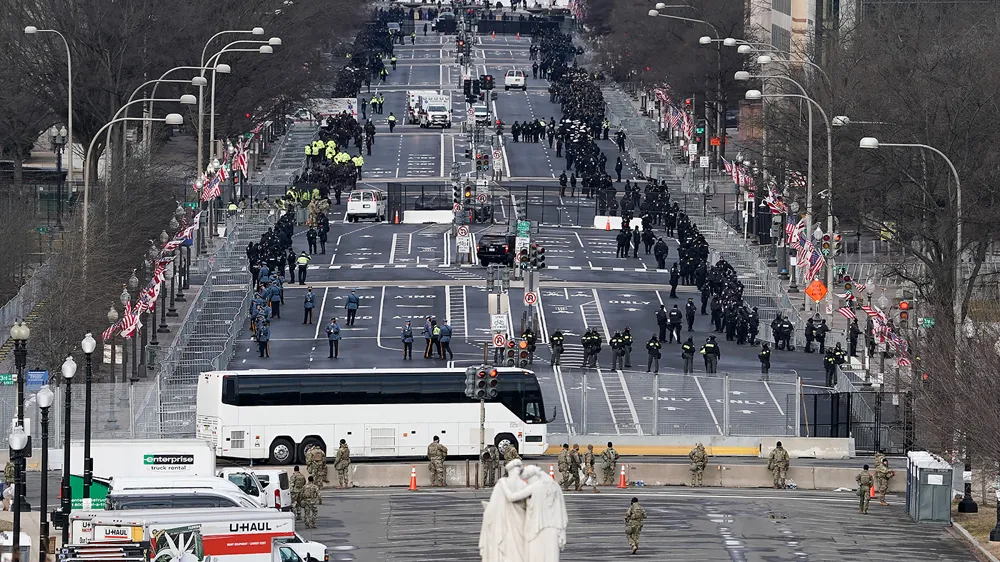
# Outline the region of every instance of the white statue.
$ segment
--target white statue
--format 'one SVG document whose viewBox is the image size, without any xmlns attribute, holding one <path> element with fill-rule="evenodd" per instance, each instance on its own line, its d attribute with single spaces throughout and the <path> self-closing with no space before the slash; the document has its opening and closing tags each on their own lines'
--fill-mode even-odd
<svg viewBox="0 0 1000 562">
<path fill-rule="evenodd" d="M 484 502 L 485 508 L 479 542 L 480 555 L 483 562 L 527 562 L 525 533 L 524 529 L 526 513 L 526 502 L 512 499 L 513 495 L 522 491 L 528 486 L 521 478 L 522 463 L 518 458 L 506 464 L 507 476 L 499 480 L 494 487 L 489 503 Z"/>
<path fill-rule="evenodd" d="M 506 467 L 508 476 L 498 482 L 488 503 L 484 502 L 486 508 L 479 542 L 481 558 L 484 562 L 558 562 L 561 550 L 565 547 L 568 519 L 561 489 L 546 473 L 536 466 L 530 466 L 522 470 L 521 460 L 512 460 Z M 527 479 L 527 483 L 521 480 L 522 475 Z"/>
</svg>

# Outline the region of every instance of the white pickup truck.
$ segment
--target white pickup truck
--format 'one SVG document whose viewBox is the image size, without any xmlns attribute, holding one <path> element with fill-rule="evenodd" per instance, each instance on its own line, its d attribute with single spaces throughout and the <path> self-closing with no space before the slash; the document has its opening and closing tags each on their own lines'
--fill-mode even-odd
<svg viewBox="0 0 1000 562">
<path fill-rule="evenodd" d="M 451 128 L 451 110 L 452 106 L 450 96 L 444 95 L 423 96 L 421 100 L 420 121 L 420 127 L 425 128 L 436 127 L 447 128 Z"/>
</svg>

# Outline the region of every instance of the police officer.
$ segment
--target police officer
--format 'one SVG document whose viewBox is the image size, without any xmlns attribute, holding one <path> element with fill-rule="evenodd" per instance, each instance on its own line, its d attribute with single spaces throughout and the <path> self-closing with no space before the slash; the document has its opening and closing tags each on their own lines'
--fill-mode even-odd
<svg viewBox="0 0 1000 562">
<path fill-rule="evenodd" d="M 622 338 L 624 343 L 624 368 L 631 368 L 631 357 L 633 341 L 633 337 L 630 330 L 630 327 L 626 327 L 622 334 Z"/>
<path fill-rule="evenodd" d="M 616 331 L 609 341 L 609 343 L 612 349 L 613 357 L 612 370 L 618 370 L 622 368 L 624 356 L 624 341 L 620 332 Z"/>
<path fill-rule="evenodd" d="M 345 309 L 347 310 L 347 326 L 354 326 L 356 316 L 360 303 L 359 297 L 356 295 L 356 291 L 352 290 L 350 295 L 348 295 L 345 305 Z"/>
<path fill-rule="evenodd" d="M 823 359 L 823 363 L 826 374 L 826 386 L 831 387 L 836 386 L 836 377 L 837 359 L 832 349 L 827 351 Z"/>
<path fill-rule="evenodd" d="M 762 345 L 761 350 L 758 355 L 759 360 L 761 364 L 761 372 L 765 380 L 769 372 L 771 365 L 771 351 L 767 342 L 763 342 Z"/>
<path fill-rule="evenodd" d="M 298 285 L 305 285 L 308 265 L 312 258 L 303 250 L 296 260 L 298 274 Z"/>
<path fill-rule="evenodd" d="M 396 124 L 396 118 L 393 113 L 394 112 L 390 112 L 390 114 L 387 119 L 388 124 L 390 131 L 390 133 L 392 133 Z"/>
<path fill-rule="evenodd" d="M 668 314 L 668 325 L 670 336 L 669 343 L 673 343 L 675 339 L 679 345 L 681 343 L 680 334 L 683 316 L 677 305 L 675 304 Z"/>
<path fill-rule="evenodd" d="M 317 253 L 317 243 L 318 233 L 315 227 L 310 226 L 306 234 L 308 246 L 309 253 L 313 254 Z"/>
<path fill-rule="evenodd" d="M 332 318 L 330 322 L 326 328 L 326 332 L 328 336 L 329 346 L 329 354 L 328 358 L 339 358 L 339 343 L 341 339 L 340 328 L 336 318 Z"/>
<path fill-rule="evenodd" d="M 719 347 L 715 340 L 715 335 L 712 336 L 708 336 L 706 343 L 701 347 L 701 353 L 704 357 L 705 365 L 707 373 L 717 373 L 718 362 L 721 356 Z"/>
<path fill-rule="evenodd" d="M 675 262 L 672 266 L 670 272 L 670 276 L 669 280 L 671 287 L 670 298 L 674 299 L 678 298 L 676 293 L 676 289 L 679 283 L 680 277 L 680 270 L 678 264 Z"/>
<path fill-rule="evenodd" d="M 401 340 L 403 344 L 403 360 L 412 360 L 412 346 L 414 339 L 411 323 L 408 319 L 404 324 L 404 325 L 401 331 Z"/>
<path fill-rule="evenodd" d="M 685 317 L 687 325 L 687 331 L 693 331 L 693 325 L 697 311 L 697 307 L 694 302 L 692 298 L 688 298 L 688 300 L 685 306 Z"/>
<path fill-rule="evenodd" d="M 268 320 L 264 319 L 260 324 L 256 331 L 256 335 L 259 351 L 259 357 L 269 357 L 270 322 Z"/>
<path fill-rule="evenodd" d="M 647 363 L 647 372 L 651 372 L 658 373 L 659 361 L 661 354 L 660 350 L 662 345 L 655 335 L 647 342 L 646 347 L 648 356 Z"/>
<path fill-rule="evenodd" d="M 693 338 L 689 337 L 682 345 L 682 357 L 684 364 L 684 374 L 693 374 L 693 360 L 695 353 L 695 347 L 693 343 Z"/>
<path fill-rule="evenodd" d="M 668 322 L 668 316 L 665 307 L 661 304 L 656 313 L 656 320 L 659 332 L 659 336 L 658 340 L 662 342 L 666 341 L 666 333 Z"/>
<path fill-rule="evenodd" d="M 560 357 L 564 350 L 564 336 L 561 331 L 557 329 L 550 337 L 549 340 L 551 351 L 550 365 L 560 365 Z"/>
<path fill-rule="evenodd" d="M 313 324 L 313 310 L 315 307 L 315 300 L 316 296 L 313 291 L 312 287 L 308 287 L 307 291 L 304 297 L 304 317 L 303 324 Z"/>
<path fill-rule="evenodd" d="M 452 335 L 452 329 L 447 320 L 443 320 L 440 329 L 441 358 L 444 359 L 449 358 L 454 361 L 454 354 L 450 347 L 450 343 Z"/>
</svg>

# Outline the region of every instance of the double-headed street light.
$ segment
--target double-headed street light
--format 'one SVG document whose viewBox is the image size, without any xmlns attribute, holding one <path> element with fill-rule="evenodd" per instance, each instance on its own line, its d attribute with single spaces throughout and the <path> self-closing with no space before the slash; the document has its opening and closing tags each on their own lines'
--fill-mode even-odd
<svg viewBox="0 0 1000 562">
<path fill-rule="evenodd" d="M 277 37 L 273 37 L 265 41 L 258 41 L 244 40 L 231 42 L 222 49 L 209 58 L 208 62 L 209 66 L 218 64 L 220 56 L 225 53 L 242 52 L 255 52 L 259 54 L 273 54 L 274 47 L 282 45 L 281 39 Z M 215 140 L 214 136 L 215 114 L 215 75 L 214 72 L 211 83 L 210 104 L 210 111 L 211 109 L 209 138 L 210 142 L 209 153 L 209 160 L 215 158 L 214 145 Z M 260 45 L 257 49 L 248 48 L 230 48 L 237 45 L 254 45 L 252 44 Z"/>
<path fill-rule="evenodd" d="M 830 120 L 820 104 L 808 96 L 801 94 L 763 94 L 758 90 L 748 90 L 745 95 L 746 100 L 761 100 L 765 98 L 796 98 L 805 100 L 817 108 L 823 117 L 827 130 L 828 141 L 827 178 L 828 185 L 827 194 L 827 233 L 832 234 L 834 229 L 833 214 L 833 177 L 832 154 L 832 128 Z M 826 257 L 827 271 L 827 280 L 826 284 L 828 289 L 826 300 L 828 311 L 827 315 L 832 317 L 833 309 L 833 292 L 835 261 L 833 253 Z"/>
<path fill-rule="evenodd" d="M 67 167 L 67 181 L 71 183 L 73 180 L 73 156 L 74 152 L 73 143 L 73 109 L 72 94 L 73 90 L 72 71 L 72 57 L 68 42 L 63 34 L 56 30 L 50 29 L 39 29 L 35 26 L 26 26 L 23 31 L 27 35 L 34 35 L 40 33 L 51 33 L 57 35 L 62 41 L 66 50 L 68 83 L 67 98 L 68 109 L 67 116 L 67 145 L 69 148 L 69 163 Z"/>
<path fill-rule="evenodd" d="M 56 226 L 58 230 L 63 230 L 63 226 L 61 220 L 63 202 L 62 197 L 63 178 L 61 174 L 62 170 L 62 161 L 64 149 L 68 143 L 68 137 L 69 131 L 65 126 L 57 128 L 54 124 L 50 130 L 50 134 L 52 149 L 56 156 L 56 161 L 57 173 L 59 176 L 57 183 L 57 193 Z"/>
<path fill-rule="evenodd" d="M 179 103 L 183 105 L 192 105 L 197 103 L 197 99 L 194 95 L 186 94 L 177 98 L 155 99 L 150 98 L 138 99 L 134 99 L 130 96 L 129 101 L 118 109 L 112 119 L 115 120 L 122 116 L 123 112 L 127 115 L 129 106 L 139 103 L 159 101 Z M 111 156 L 111 128 L 107 128 L 105 145 L 107 154 Z M 124 135 L 122 136 L 122 156 L 121 160 L 123 168 L 126 160 L 125 156 L 126 152 L 124 146 Z M 199 77 L 196 77 L 190 81 L 181 81 L 181 82 L 194 84 Z M 112 167 L 108 166 L 106 172 L 110 179 Z M 127 126 L 127 122 L 122 123 L 123 132 Z M 111 158 L 107 158 L 108 163 L 114 160 Z M 138 88 L 133 93 L 133 95 L 140 89 Z M 147 121 L 144 126 L 148 123 L 152 124 Z"/>
</svg>

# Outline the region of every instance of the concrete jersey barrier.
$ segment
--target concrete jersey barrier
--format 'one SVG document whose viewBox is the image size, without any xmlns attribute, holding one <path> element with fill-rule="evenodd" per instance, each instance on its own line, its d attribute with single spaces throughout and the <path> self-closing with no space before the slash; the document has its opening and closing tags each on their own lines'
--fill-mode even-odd
<svg viewBox="0 0 1000 562">
<path fill-rule="evenodd" d="M 760 442 L 760 458 L 768 458 L 779 440 L 791 459 L 800 458 L 831 459 L 847 459 L 856 457 L 855 442 L 853 438 L 810 438 L 788 437 L 761 437 Z"/>
</svg>

